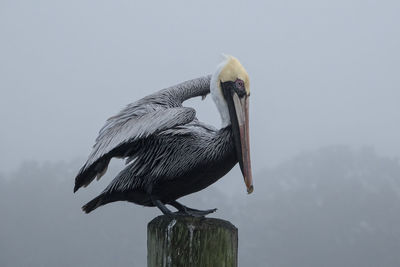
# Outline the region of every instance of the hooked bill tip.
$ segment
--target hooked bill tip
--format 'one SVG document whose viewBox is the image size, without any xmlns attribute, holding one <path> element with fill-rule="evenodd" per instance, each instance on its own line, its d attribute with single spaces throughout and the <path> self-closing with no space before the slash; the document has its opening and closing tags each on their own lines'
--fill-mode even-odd
<svg viewBox="0 0 400 267">
<path fill-rule="evenodd" d="M 252 185 L 247 189 L 247 193 L 250 194 L 252 193 L 254 189 L 253 185 Z"/>
</svg>

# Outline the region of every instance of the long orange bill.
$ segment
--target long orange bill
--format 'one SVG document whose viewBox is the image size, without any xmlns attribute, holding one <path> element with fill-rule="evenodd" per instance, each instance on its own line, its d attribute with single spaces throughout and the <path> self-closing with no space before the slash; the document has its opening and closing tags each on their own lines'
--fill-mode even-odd
<svg viewBox="0 0 400 267">
<path fill-rule="evenodd" d="M 240 149 L 241 153 L 240 157 L 239 162 L 244 179 L 247 189 L 248 194 L 252 193 L 254 188 L 253 187 L 251 167 L 250 154 L 249 131 L 249 101 L 248 96 L 246 96 L 239 98 L 237 94 L 233 92 L 232 96 L 236 114 L 240 137 Z"/>
</svg>

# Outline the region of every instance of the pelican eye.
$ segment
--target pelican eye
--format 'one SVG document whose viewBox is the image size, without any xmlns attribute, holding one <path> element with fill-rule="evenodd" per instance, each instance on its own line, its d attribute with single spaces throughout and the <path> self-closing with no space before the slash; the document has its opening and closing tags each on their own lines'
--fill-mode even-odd
<svg viewBox="0 0 400 267">
<path fill-rule="evenodd" d="M 242 97 L 246 95 L 245 84 L 244 86 L 244 81 L 240 79 L 236 79 L 235 84 L 235 90 L 239 97 Z"/>
<path fill-rule="evenodd" d="M 241 88 L 240 89 L 245 87 L 244 84 L 243 80 L 239 79 L 238 79 L 235 81 L 237 88 Z"/>
</svg>

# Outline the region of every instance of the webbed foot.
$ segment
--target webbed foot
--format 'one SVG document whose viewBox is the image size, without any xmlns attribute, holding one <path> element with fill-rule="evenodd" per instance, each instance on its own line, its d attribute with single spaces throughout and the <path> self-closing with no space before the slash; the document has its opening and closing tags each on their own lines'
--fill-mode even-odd
<svg viewBox="0 0 400 267">
<path fill-rule="evenodd" d="M 178 211 L 173 214 L 187 216 L 199 217 L 203 217 L 211 213 L 213 213 L 217 210 L 216 208 L 207 210 L 200 210 L 187 207 L 176 201 L 174 201 L 170 203 L 169 204 L 175 207 Z"/>
</svg>

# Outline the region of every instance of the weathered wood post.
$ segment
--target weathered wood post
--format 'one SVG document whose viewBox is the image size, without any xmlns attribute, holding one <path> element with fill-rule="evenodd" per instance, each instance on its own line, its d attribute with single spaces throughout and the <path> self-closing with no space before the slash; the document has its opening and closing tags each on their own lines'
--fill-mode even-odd
<svg viewBox="0 0 400 267">
<path fill-rule="evenodd" d="M 212 218 L 182 217 L 184 216 L 169 217 L 164 215 L 154 218 L 148 225 L 147 240 L 148 256 L 147 254 L 148 267 L 173 266 L 180 266 L 201 267 L 205 266 L 228 267 L 237 267 L 238 235 L 238 231 L 236 227 L 228 221 Z"/>
</svg>

